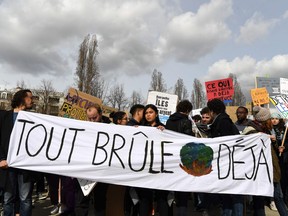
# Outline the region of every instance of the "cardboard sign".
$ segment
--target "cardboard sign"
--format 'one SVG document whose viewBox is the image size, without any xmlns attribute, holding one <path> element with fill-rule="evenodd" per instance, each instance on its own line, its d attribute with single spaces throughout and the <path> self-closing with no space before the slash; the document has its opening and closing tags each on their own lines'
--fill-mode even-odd
<svg viewBox="0 0 288 216">
<path fill-rule="evenodd" d="M 273 96 L 270 96 L 270 100 L 272 103 L 278 110 L 282 115 L 283 117 L 287 119 L 288 117 L 288 95 L 277 95 Z"/>
<path fill-rule="evenodd" d="M 254 104 L 254 105 L 258 105 L 267 104 L 269 103 L 269 95 L 266 88 L 265 87 L 263 88 L 259 88 L 251 89 L 251 97 Z"/>
<path fill-rule="evenodd" d="M 280 93 L 283 94 L 288 95 L 288 79 L 286 78 L 280 78 Z"/>
<path fill-rule="evenodd" d="M 238 135 L 213 138 L 198 138 L 168 130 L 161 131 L 156 128 L 143 126 L 133 127 L 76 120 L 28 112 L 20 111 L 15 122 L 11 135 L 7 160 L 10 167 L 56 174 L 76 178 L 89 180 L 82 185 L 89 187 L 92 182 L 99 182 L 136 187 L 173 191 L 199 192 L 231 194 L 241 194 L 265 196 L 273 196 L 273 172 L 270 135 L 260 133 L 249 135 Z"/>
<path fill-rule="evenodd" d="M 66 96 L 63 104 L 60 109 L 59 116 L 69 118 L 81 120 L 87 120 L 86 112 L 86 108 L 92 104 L 99 104 L 101 107 L 102 102 L 101 99 L 95 97 L 77 90 L 73 88 L 70 88 L 67 95 Z"/>
<path fill-rule="evenodd" d="M 276 95 L 280 93 L 280 79 L 278 78 L 262 77 L 256 77 L 256 88 L 263 88 L 265 87 L 270 96 L 271 95 Z"/>
<path fill-rule="evenodd" d="M 165 125 L 170 115 L 176 112 L 176 108 L 178 101 L 178 97 L 179 96 L 166 93 L 154 91 L 150 91 L 148 94 L 147 104 L 153 104 L 157 107 L 160 121 Z"/>
<path fill-rule="evenodd" d="M 206 92 L 208 101 L 213 99 L 216 98 L 217 98 L 223 101 L 231 101 L 234 94 L 233 78 L 228 78 L 226 79 L 217 80 L 205 82 Z"/>
</svg>

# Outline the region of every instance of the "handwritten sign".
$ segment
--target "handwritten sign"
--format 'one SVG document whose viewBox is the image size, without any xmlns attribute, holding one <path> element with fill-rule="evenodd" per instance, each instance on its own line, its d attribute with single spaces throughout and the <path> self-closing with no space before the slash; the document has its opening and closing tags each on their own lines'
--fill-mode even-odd
<svg viewBox="0 0 288 216">
<path fill-rule="evenodd" d="M 212 139 L 204 138 L 197 138 L 167 130 L 162 131 L 152 127 L 132 127 L 83 121 L 40 114 L 20 111 L 16 120 L 11 136 L 7 160 L 10 167 L 51 173 L 99 182 L 146 188 L 155 188 L 160 190 L 233 194 L 246 194 L 266 196 L 273 196 L 273 170 L 271 154 L 271 142 L 268 135 L 262 134 L 226 136 Z"/>
<path fill-rule="evenodd" d="M 279 78 L 263 77 L 256 77 L 256 87 L 259 88 L 266 88 L 266 89 L 270 96 L 271 95 L 276 95 L 280 93 L 280 80 Z"/>
<path fill-rule="evenodd" d="M 269 102 L 269 95 L 266 88 L 257 88 L 255 89 L 251 89 L 251 97 L 254 104 L 257 105 L 268 104 Z"/>
<path fill-rule="evenodd" d="M 178 102 L 178 97 L 179 96 L 166 93 L 154 91 L 150 91 L 148 94 L 147 104 L 154 104 L 157 108 L 159 112 L 159 118 L 162 123 L 165 124 L 171 114 L 172 114 L 176 111 L 176 107 Z"/>
<path fill-rule="evenodd" d="M 101 99 L 94 97 L 90 95 L 77 90 L 73 88 L 70 88 L 67 95 L 66 96 L 63 104 L 60 109 L 59 116 L 81 120 L 85 120 L 87 119 L 86 112 L 86 108 L 92 104 L 97 104 L 101 105 L 102 103 Z"/>
<path fill-rule="evenodd" d="M 272 103 L 279 111 L 281 113 L 283 117 L 287 119 L 288 117 L 288 95 L 277 95 L 273 96 L 270 96 L 270 100 Z"/>
<path fill-rule="evenodd" d="M 283 94 L 288 95 L 288 79 L 286 78 L 280 78 L 280 93 Z"/>
<path fill-rule="evenodd" d="M 213 100 L 211 99 L 217 98 L 223 101 L 231 101 L 234 94 L 233 78 L 228 78 L 226 79 L 217 80 L 205 82 L 206 92 L 208 101 L 209 100 Z"/>
</svg>

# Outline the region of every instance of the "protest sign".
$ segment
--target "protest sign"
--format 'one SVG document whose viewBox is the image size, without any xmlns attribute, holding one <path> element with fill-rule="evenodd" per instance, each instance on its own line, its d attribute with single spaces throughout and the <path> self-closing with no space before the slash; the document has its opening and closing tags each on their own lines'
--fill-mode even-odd
<svg viewBox="0 0 288 216">
<path fill-rule="evenodd" d="M 269 102 L 269 95 L 265 87 L 263 88 L 259 88 L 251 89 L 251 95 L 252 101 L 254 104 L 255 105 L 259 105 L 257 106 L 264 104 L 268 104 Z"/>
<path fill-rule="evenodd" d="M 87 119 L 86 112 L 86 108 L 92 104 L 97 104 L 101 105 L 102 102 L 101 99 L 95 97 L 77 90 L 73 88 L 70 88 L 67 95 L 66 96 L 63 104 L 60 109 L 59 116 L 76 119 L 82 120 L 86 120 Z"/>
<path fill-rule="evenodd" d="M 256 88 L 263 88 L 265 87 L 270 96 L 271 95 L 276 95 L 280 93 L 280 79 L 278 78 L 262 77 L 256 77 Z"/>
<path fill-rule="evenodd" d="M 208 101 L 213 99 L 216 98 L 217 98 L 223 101 L 224 102 L 228 102 L 232 101 L 232 97 L 234 93 L 233 79 L 231 78 L 227 78 L 225 79 L 217 80 L 205 82 L 205 84 L 207 96 Z"/>
<path fill-rule="evenodd" d="M 288 79 L 286 78 L 280 78 L 280 93 L 283 94 L 288 95 Z"/>
<path fill-rule="evenodd" d="M 158 110 L 159 113 L 158 113 L 160 121 L 164 124 L 166 124 L 166 122 L 171 114 L 172 114 L 176 111 L 176 107 L 178 102 L 178 97 L 179 96 L 166 93 L 154 91 L 149 91 L 148 95 L 147 104 L 152 104 L 156 106 Z"/>
<path fill-rule="evenodd" d="M 233 194 L 246 194 L 266 196 L 273 196 L 273 171 L 271 154 L 270 139 L 268 135 L 262 134 L 226 136 L 217 138 L 198 138 L 167 130 L 161 131 L 156 128 L 143 126 L 135 127 L 97 123 L 57 117 L 34 113 L 20 111 L 14 125 L 10 141 L 7 161 L 10 167 L 56 174 L 100 182 L 144 188 L 152 188 L 171 191 L 199 192 Z"/>
<path fill-rule="evenodd" d="M 276 107 L 283 117 L 287 119 L 288 117 L 288 95 L 276 95 L 274 96 L 270 96 L 270 100 L 275 107 Z"/>
</svg>

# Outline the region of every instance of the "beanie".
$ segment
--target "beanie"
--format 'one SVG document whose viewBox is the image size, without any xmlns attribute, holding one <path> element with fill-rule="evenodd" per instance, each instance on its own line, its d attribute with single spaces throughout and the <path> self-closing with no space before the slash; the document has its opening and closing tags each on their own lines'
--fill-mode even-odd
<svg viewBox="0 0 288 216">
<path fill-rule="evenodd" d="M 270 110 L 269 109 L 258 106 L 254 106 L 256 107 L 253 107 L 253 111 L 255 120 L 262 122 L 266 121 L 271 118 Z"/>
<path fill-rule="evenodd" d="M 280 114 L 275 112 L 271 114 L 271 118 L 275 118 L 280 119 L 282 118 Z"/>
</svg>

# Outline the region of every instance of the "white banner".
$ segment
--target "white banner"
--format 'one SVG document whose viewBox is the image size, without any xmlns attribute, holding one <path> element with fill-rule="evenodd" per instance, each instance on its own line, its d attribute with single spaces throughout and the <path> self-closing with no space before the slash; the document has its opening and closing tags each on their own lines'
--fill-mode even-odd
<svg viewBox="0 0 288 216">
<path fill-rule="evenodd" d="M 162 189 L 173 191 L 184 191 L 233 194 L 247 194 L 269 196 L 273 196 L 273 171 L 269 136 L 264 134 L 228 136 L 213 139 L 192 137 L 167 130 L 161 131 L 152 127 L 135 127 L 88 122 L 27 112 L 20 111 L 11 136 L 8 157 L 9 166 L 24 169 L 51 173 L 100 182 L 137 187 Z"/>
</svg>

